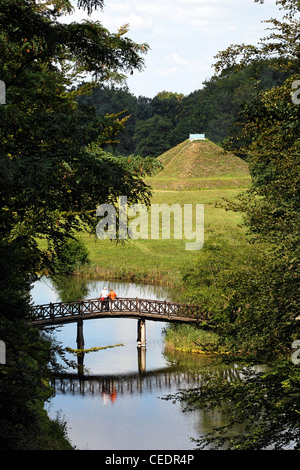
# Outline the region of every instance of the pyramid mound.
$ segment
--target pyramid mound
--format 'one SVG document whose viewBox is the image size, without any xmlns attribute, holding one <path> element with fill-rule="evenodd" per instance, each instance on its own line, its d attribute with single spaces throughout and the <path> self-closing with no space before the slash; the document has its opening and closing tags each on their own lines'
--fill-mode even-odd
<svg viewBox="0 0 300 470">
<path fill-rule="evenodd" d="M 153 189 L 204 189 L 245 188 L 249 186 L 250 180 L 250 176 L 247 163 L 230 153 L 226 152 L 219 146 L 206 139 L 193 141 L 187 140 L 157 157 L 164 167 L 155 177 L 147 179 L 147 183 L 151 185 Z"/>
</svg>

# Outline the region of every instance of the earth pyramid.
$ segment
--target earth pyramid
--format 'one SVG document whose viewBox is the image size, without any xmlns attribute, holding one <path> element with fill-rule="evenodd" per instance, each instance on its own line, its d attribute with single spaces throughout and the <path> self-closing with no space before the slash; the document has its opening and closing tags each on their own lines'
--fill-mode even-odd
<svg viewBox="0 0 300 470">
<path fill-rule="evenodd" d="M 147 179 L 147 183 L 151 185 L 153 189 L 163 190 L 215 189 L 248 188 L 250 181 L 250 176 L 247 163 L 241 159 L 226 151 L 219 146 L 207 139 L 199 140 L 192 140 L 188 139 L 167 151 L 157 158 L 162 163 L 163 169 L 156 176 Z"/>
</svg>

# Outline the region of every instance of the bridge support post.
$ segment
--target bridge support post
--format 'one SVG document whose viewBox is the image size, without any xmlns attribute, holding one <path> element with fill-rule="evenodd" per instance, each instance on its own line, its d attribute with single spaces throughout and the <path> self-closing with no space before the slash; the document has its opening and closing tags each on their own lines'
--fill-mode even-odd
<svg viewBox="0 0 300 470">
<path fill-rule="evenodd" d="M 84 343 L 83 326 L 83 320 L 81 319 L 80 318 L 77 322 L 77 340 L 76 338 L 77 344 L 77 349 L 84 349 Z"/>
<path fill-rule="evenodd" d="M 138 347 L 145 347 L 146 345 L 146 324 L 145 319 L 141 318 L 138 321 L 138 326 L 137 339 Z"/>
<path fill-rule="evenodd" d="M 138 356 L 138 369 L 140 374 L 144 374 L 146 371 L 146 348 L 144 347 L 139 347 L 137 348 Z"/>
<path fill-rule="evenodd" d="M 77 344 L 77 349 L 84 349 L 84 344 L 83 325 L 83 319 L 79 319 L 77 322 L 77 340 L 76 338 Z M 84 374 L 84 353 L 80 354 L 78 354 L 77 358 L 77 362 L 78 368 L 77 366 L 79 376 L 83 376 Z"/>
</svg>

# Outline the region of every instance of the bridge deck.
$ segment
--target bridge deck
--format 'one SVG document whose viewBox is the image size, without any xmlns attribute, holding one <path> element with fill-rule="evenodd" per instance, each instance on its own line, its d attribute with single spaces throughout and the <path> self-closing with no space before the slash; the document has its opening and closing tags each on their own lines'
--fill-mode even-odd
<svg viewBox="0 0 300 470">
<path fill-rule="evenodd" d="M 203 321 L 208 319 L 208 315 L 199 305 L 192 305 L 175 303 L 164 301 L 134 298 L 118 298 L 113 301 L 110 300 L 106 303 L 97 298 L 71 302 L 60 302 L 34 306 L 32 324 L 38 326 L 55 325 L 65 323 L 75 322 L 81 319 L 109 318 L 113 317 L 118 318 L 122 317 L 147 319 L 157 321 L 162 321 L 166 322 L 170 321 L 177 322 L 196 322 Z"/>
</svg>

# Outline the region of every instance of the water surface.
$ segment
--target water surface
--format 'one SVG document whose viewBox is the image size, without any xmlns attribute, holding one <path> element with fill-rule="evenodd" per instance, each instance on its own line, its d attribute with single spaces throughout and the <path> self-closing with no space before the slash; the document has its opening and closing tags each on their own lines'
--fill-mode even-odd
<svg viewBox="0 0 300 470">
<path fill-rule="evenodd" d="M 187 355 L 174 354 L 164 351 L 163 330 L 168 326 L 163 322 L 146 321 L 146 348 L 137 348 L 137 320 L 123 318 L 86 320 L 84 326 L 85 349 L 122 343 L 124 346 L 111 348 L 84 355 L 85 380 L 80 380 L 73 374 L 77 371 L 69 370 L 73 375 L 55 380 L 55 395 L 47 406 L 48 414 L 54 419 L 58 413 L 67 424 L 68 436 L 72 444 L 79 450 L 136 450 L 140 449 L 151 450 L 195 449 L 195 443 L 191 440 L 210 430 L 219 421 L 219 415 L 197 411 L 183 413 L 180 403 L 162 399 L 182 388 L 197 386 L 198 379 L 188 371 L 193 360 L 196 369 L 208 362 L 205 358 L 188 356 L 189 364 L 188 368 L 184 366 Z M 44 277 L 33 286 L 32 297 L 34 304 L 98 297 L 103 287 L 113 288 L 120 297 L 141 298 L 157 300 L 171 300 L 171 293 L 160 287 L 123 283 L 108 283 L 104 281 L 91 281 L 68 278 L 59 285 Z M 75 323 L 57 327 L 55 331 L 55 338 L 65 347 L 76 348 L 76 338 L 77 328 Z"/>
</svg>

